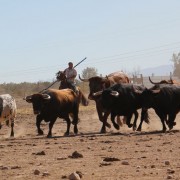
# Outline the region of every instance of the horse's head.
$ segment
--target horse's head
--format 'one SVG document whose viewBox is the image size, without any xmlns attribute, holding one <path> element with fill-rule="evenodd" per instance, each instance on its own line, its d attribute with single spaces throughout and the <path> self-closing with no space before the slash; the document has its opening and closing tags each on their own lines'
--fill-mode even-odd
<svg viewBox="0 0 180 180">
<path fill-rule="evenodd" d="M 59 81 L 65 81 L 66 80 L 66 76 L 64 72 L 62 71 L 60 71 L 56 73 L 56 79 Z"/>
</svg>

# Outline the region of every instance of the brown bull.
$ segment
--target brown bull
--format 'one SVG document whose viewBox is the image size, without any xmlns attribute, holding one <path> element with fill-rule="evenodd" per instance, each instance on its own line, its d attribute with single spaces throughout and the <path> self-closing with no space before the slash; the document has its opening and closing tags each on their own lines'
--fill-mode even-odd
<svg viewBox="0 0 180 180">
<path fill-rule="evenodd" d="M 111 126 L 107 121 L 108 115 L 109 117 L 110 112 L 104 111 L 102 105 L 98 96 L 93 96 L 93 93 L 95 93 L 102 90 L 107 88 L 113 85 L 113 84 L 120 83 L 130 83 L 130 81 L 128 77 L 124 72 L 120 71 L 119 72 L 115 72 L 110 74 L 105 77 L 107 78 L 97 76 L 89 78 L 90 79 L 82 79 L 79 74 L 79 78 L 81 81 L 88 82 L 89 82 L 89 88 L 90 92 L 88 97 L 90 100 L 94 100 L 96 104 L 96 108 L 98 115 L 100 121 L 103 122 L 103 125 L 101 129 L 101 133 L 107 132 L 106 131 L 106 126 L 110 128 Z M 119 125 L 113 123 L 114 127 L 117 129 L 119 129 Z M 118 120 L 120 123 L 120 119 L 118 116 Z"/>
<path fill-rule="evenodd" d="M 72 123 L 74 126 L 74 133 L 77 134 L 78 132 L 77 123 L 78 125 L 78 119 L 79 105 L 77 95 L 70 89 L 58 90 L 54 89 L 50 89 L 43 92 L 43 94 L 41 93 L 34 94 L 26 97 L 25 99 L 28 103 L 32 103 L 33 107 L 34 114 L 37 115 L 36 118 L 36 124 L 39 136 L 40 135 L 44 134 L 40 127 L 41 121 L 44 120 L 45 122 L 49 122 L 49 131 L 47 137 L 51 137 L 52 135 L 52 129 L 57 117 L 64 119 L 67 123 L 67 130 L 64 135 L 69 135 L 69 133 L 71 122 L 69 116 L 70 115 L 72 115 L 73 119 Z"/>
</svg>

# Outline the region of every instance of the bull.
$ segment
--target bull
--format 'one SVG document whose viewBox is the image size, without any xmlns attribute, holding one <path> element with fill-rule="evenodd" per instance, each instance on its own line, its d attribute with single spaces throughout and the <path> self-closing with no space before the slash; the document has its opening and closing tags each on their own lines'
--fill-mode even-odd
<svg viewBox="0 0 180 180">
<path fill-rule="evenodd" d="M 44 134 L 40 127 L 42 120 L 46 121 L 44 122 L 49 122 L 49 131 L 47 137 L 51 137 L 52 135 L 52 129 L 55 122 L 58 117 L 64 119 L 67 123 L 67 129 L 65 133 L 65 135 L 69 135 L 69 133 L 71 122 L 69 115 L 72 115 L 73 119 L 72 123 L 74 126 L 74 133 L 77 134 L 78 132 L 77 123 L 78 125 L 78 119 L 79 105 L 77 95 L 70 89 L 57 90 L 55 89 L 51 89 L 44 91 L 43 94 L 39 93 L 35 94 L 25 97 L 25 99 L 28 103 L 32 103 L 34 114 L 37 115 L 36 118 L 36 124 L 39 136 L 40 135 Z"/>
<path fill-rule="evenodd" d="M 8 94 L 2 94 L 4 95 L 0 95 L 0 130 L 2 126 L 3 121 L 4 123 L 5 121 L 7 126 L 8 124 L 8 127 L 10 122 L 11 124 L 11 131 L 10 136 L 13 137 L 14 137 L 14 122 L 17 112 L 17 108 L 15 99 L 10 95 Z"/>
<path fill-rule="evenodd" d="M 100 91 L 96 93 L 94 93 L 94 96 L 97 96 L 101 94 L 101 102 L 103 107 L 106 111 L 111 112 L 111 120 L 116 127 L 117 125 L 115 122 L 115 117 L 118 115 L 122 116 L 126 116 L 126 122 L 129 128 L 133 127 L 133 130 L 136 130 L 137 125 L 137 120 L 139 115 L 137 110 L 143 107 L 142 106 L 140 95 L 135 93 L 133 89 L 141 90 L 141 91 L 145 89 L 145 87 L 141 85 L 125 84 L 116 84 L 108 88 L 103 91 Z M 141 121 L 137 130 L 141 132 L 142 123 L 144 119 L 146 123 L 149 123 L 149 118 L 147 109 L 142 109 L 141 114 Z M 134 113 L 134 121 L 132 125 L 130 122 L 133 115 Z"/>
<path fill-rule="evenodd" d="M 92 77 L 88 79 L 82 79 L 79 74 L 79 78 L 81 81 L 88 82 L 89 82 L 89 91 L 88 99 L 93 100 L 94 100 L 96 104 L 96 108 L 98 115 L 99 119 L 103 124 L 101 129 L 101 133 L 105 133 L 106 131 L 106 126 L 110 128 L 111 126 L 107 121 L 108 115 L 109 117 L 110 112 L 106 111 L 104 111 L 100 100 L 99 96 L 93 96 L 93 93 L 95 93 L 111 86 L 114 84 L 119 83 L 130 83 L 130 79 L 128 77 L 124 72 L 120 71 L 112 73 L 105 77 L 100 77 L 98 76 Z M 119 125 L 117 125 L 113 124 L 116 129 L 119 129 Z M 118 116 L 118 122 L 120 122 L 120 118 Z"/>
<path fill-rule="evenodd" d="M 147 88 L 142 91 L 135 91 L 140 94 L 142 102 L 142 107 L 146 109 L 153 108 L 160 119 L 162 124 L 162 131 L 165 132 L 167 128 L 166 127 L 165 123 L 166 121 L 168 125 L 170 130 L 172 129 L 175 124 L 176 126 L 175 120 L 176 116 L 180 109 L 180 86 L 178 86 L 171 84 L 159 84 L 147 89 Z M 168 116 L 168 121 L 167 119 Z"/>
<path fill-rule="evenodd" d="M 163 84 L 169 84 L 180 85 L 180 83 L 176 81 L 171 78 L 168 80 L 162 80 L 159 82 L 153 82 L 149 76 L 149 80 L 152 84 L 156 85 Z"/>
</svg>

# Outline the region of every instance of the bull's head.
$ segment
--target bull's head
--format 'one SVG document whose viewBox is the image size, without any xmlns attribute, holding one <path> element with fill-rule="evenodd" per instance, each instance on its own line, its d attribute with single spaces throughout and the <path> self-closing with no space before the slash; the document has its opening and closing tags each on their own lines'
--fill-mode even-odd
<svg viewBox="0 0 180 180">
<path fill-rule="evenodd" d="M 29 103 L 32 103 L 33 107 L 34 114 L 40 114 L 43 107 L 44 107 L 45 103 L 49 101 L 51 98 L 51 96 L 47 94 L 43 94 L 37 93 L 39 94 L 35 94 L 28 96 L 27 95 L 24 99 Z"/>
<path fill-rule="evenodd" d="M 134 88 L 134 92 L 138 94 L 136 95 L 140 95 L 141 105 L 142 103 L 142 108 L 148 109 L 149 108 L 153 107 L 155 103 L 156 96 L 160 93 L 161 89 L 160 91 L 159 87 L 157 88 L 156 86 L 156 89 L 149 89 L 145 88 L 144 90 L 139 90 Z"/>
<path fill-rule="evenodd" d="M 89 82 L 89 92 L 90 90 L 88 97 L 90 100 L 97 100 L 95 99 L 99 96 L 94 96 L 93 93 L 95 93 L 99 91 L 101 91 L 105 89 L 105 84 L 107 83 L 108 79 L 103 77 L 95 76 L 88 79 L 82 79 L 79 74 L 79 79 L 84 82 Z"/>
</svg>

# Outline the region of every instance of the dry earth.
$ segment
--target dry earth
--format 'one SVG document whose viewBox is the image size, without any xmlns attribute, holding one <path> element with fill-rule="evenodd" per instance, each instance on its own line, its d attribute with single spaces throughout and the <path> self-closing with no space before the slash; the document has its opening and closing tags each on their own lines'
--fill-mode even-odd
<svg viewBox="0 0 180 180">
<path fill-rule="evenodd" d="M 9 139 L 10 129 L 4 125 L 0 131 L 0 180 L 29 179 L 42 179 L 46 180 L 65 179 L 69 179 L 69 175 L 75 172 L 83 179 L 88 180 L 109 180 L 128 179 L 132 180 L 139 179 L 152 179 L 156 180 L 163 179 L 180 179 L 180 123 L 177 116 L 177 124 L 173 131 L 165 133 L 161 133 L 161 125 L 160 121 L 155 114 L 153 110 L 150 110 L 150 125 L 143 124 L 143 129 L 141 133 L 132 131 L 125 126 L 118 131 L 113 128 L 107 130 L 107 134 L 100 134 L 101 123 L 98 120 L 93 102 L 87 107 L 81 107 L 79 116 L 81 120 L 79 124 L 79 134 L 76 136 L 72 135 L 68 137 L 62 136 L 66 129 L 66 123 L 61 119 L 57 119 L 53 129 L 53 138 L 46 138 L 48 130 L 48 124 L 44 123 L 42 125 L 45 135 L 38 137 L 35 125 L 35 117 L 32 112 L 31 104 L 26 103 L 21 99 L 17 99 L 18 112 L 15 127 L 15 137 Z M 77 151 L 77 154 L 73 153 Z"/>
</svg>

